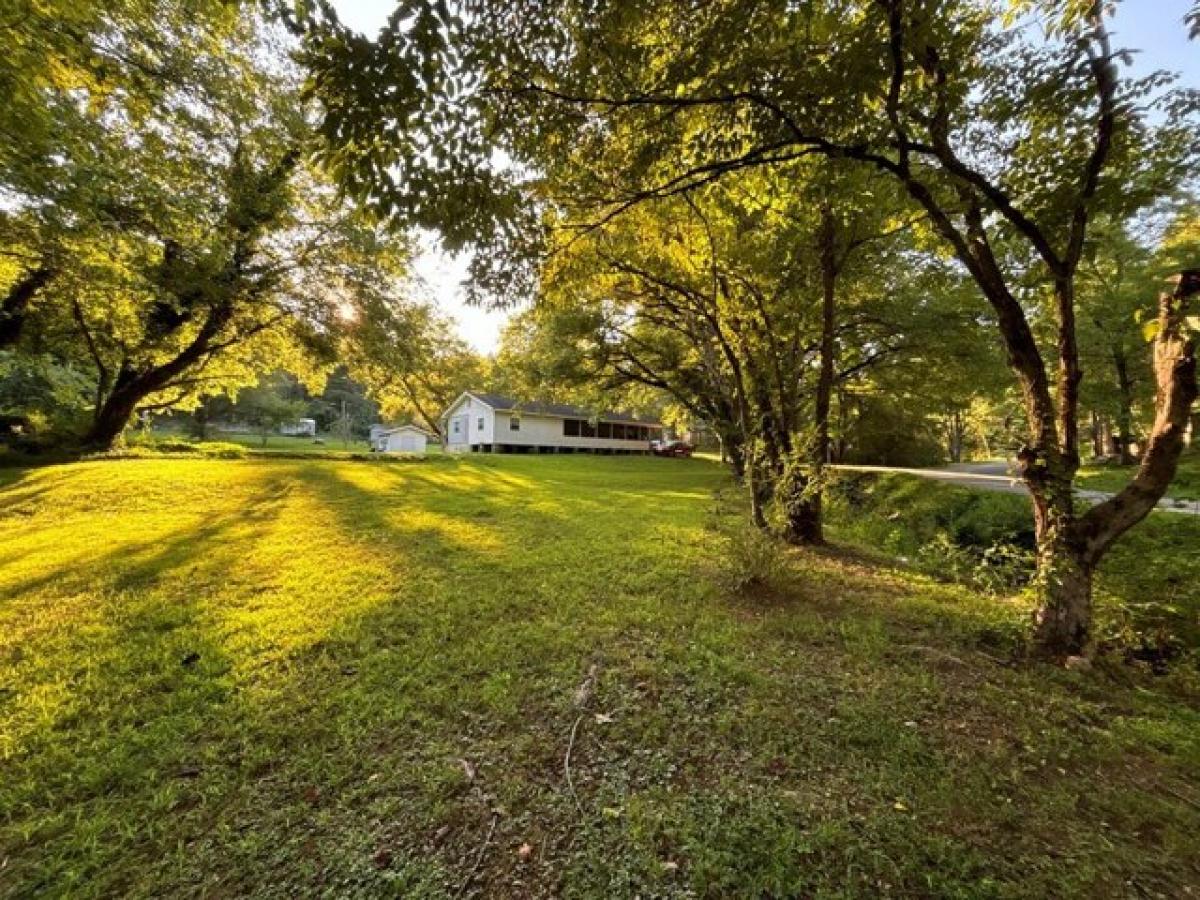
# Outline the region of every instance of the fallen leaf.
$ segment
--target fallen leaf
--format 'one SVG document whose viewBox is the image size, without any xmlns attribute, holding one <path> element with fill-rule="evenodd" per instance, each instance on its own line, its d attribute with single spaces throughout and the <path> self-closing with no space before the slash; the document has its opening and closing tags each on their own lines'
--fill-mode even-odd
<svg viewBox="0 0 1200 900">
<path fill-rule="evenodd" d="M 523 861 L 530 859 L 533 853 L 533 846 L 527 842 L 521 844 L 517 851 L 518 857 Z"/>
</svg>

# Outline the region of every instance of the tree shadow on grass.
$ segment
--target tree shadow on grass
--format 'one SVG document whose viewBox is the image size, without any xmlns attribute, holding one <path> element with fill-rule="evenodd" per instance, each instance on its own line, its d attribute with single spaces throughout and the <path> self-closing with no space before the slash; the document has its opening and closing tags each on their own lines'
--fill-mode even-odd
<svg viewBox="0 0 1200 900">
<path fill-rule="evenodd" d="M 903 585 L 876 595 L 863 586 L 875 576 L 836 556 L 801 555 L 807 586 L 833 595 L 822 615 L 836 644 L 788 625 L 798 610 L 780 610 L 754 621 L 737 620 L 710 594 L 676 604 L 620 595 L 649 587 L 630 578 L 650 546 L 608 547 L 617 520 L 570 522 L 574 499 L 554 496 L 568 516 L 531 505 L 514 515 L 512 502 L 550 489 L 454 490 L 405 476 L 365 474 L 352 464 L 287 464 L 288 495 L 266 504 L 248 532 L 237 515 L 192 544 L 181 531 L 156 553 L 146 547 L 113 576 L 133 611 L 121 628 L 87 638 L 108 665 L 69 724 L 46 730 L 37 760 L 16 758 L 23 824 L 43 817 L 29 842 L 5 832 L 11 884 L 61 892 L 246 895 L 250 893 L 437 896 L 457 894 L 479 858 L 482 890 L 502 895 L 518 880 L 539 897 L 589 884 L 600 897 L 614 861 L 649 894 L 687 886 L 688 867 L 710 848 L 733 848 L 721 864 L 731 892 L 755 883 L 756 867 L 784 865 L 797 877 L 819 870 L 850 891 L 838 872 L 868 872 L 917 895 L 933 860 L 963 860 L 963 848 L 1007 838 L 1024 863 L 1044 847 L 981 816 L 969 821 L 980 833 L 959 837 L 931 817 L 958 795 L 991 803 L 990 778 L 1014 771 L 1022 758 L 1006 732 L 1023 711 L 981 710 L 977 686 L 959 674 L 952 697 L 916 655 L 893 663 L 873 609 L 903 606 Z M 265 561 L 278 567 L 265 600 L 278 614 L 259 625 L 298 628 L 297 640 L 275 649 L 237 642 L 229 627 Z M 690 505 L 681 497 L 670 510 L 654 509 L 632 528 L 692 527 Z M 667 601 L 694 580 L 686 555 L 666 555 Z M 980 717 L 979 735 L 951 746 L 938 729 L 951 717 Z M 573 723 L 581 716 L 572 766 L 582 814 L 563 781 L 563 760 Z M 945 875 L 960 893 L 997 870 L 992 863 Z M 602 662 L 591 702 L 580 710 L 572 699 L 591 662 Z M 605 581 L 618 592 L 561 596 L 565 584 Z M 1000 689 L 1032 695 L 1021 674 L 998 670 Z M 1072 713 L 1080 699 L 1051 692 L 1045 704 Z M 923 816 L 915 822 L 892 808 L 900 792 Z M 178 595 L 194 566 L 204 597 Z M 666 874 L 661 859 L 681 859 L 683 873 Z M 1024 809 L 1042 810 L 1043 800 L 1017 795 Z M 516 849 L 528 840 L 535 859 L 523 864 Z M 486 540 L 465 541 L 458 528 L 478 529 Z M 898 875 L 886 854 L 914 867 Z M 1026 723 L 1035 741 L 1041 718 Z"/>
<path fill-rule="evenodd" d="M 143 893 L 131 855 L 170 879 L 160 855 L 174 847 L 211 848 L 216 868 L 238 856 L 246 873 L 284 865 L 291 879 L 306 868 L 305 853 L 290 843 L 288 823 L 296 817 L 296 793 L 350 790 L 356 768 L 345 756 L 414 739 L 413 722 L 452 723 L 503 657 L 495 644 L 480 659 L 467 652 L 452 690 L 435 684 L 445 660 L 477 636 L 481 611 L 433 601 L 405 589 L 406 579 L 429 588 L 437 578 L 416 571 L 451 557 L 485 573 L 489 559 L 432 528 L 398 529 L 382 499 L 325 466 L 305 466 L 265 480 L 234 510 L 145 542 L 94 553 L 9 588 L 22 593 L 41 591 L 54 584 L 88 591 L 90 623 L 81 634 L 61 625 L 39 636 L 39 659 L 27 654 L 19 676 L 24 690 L 43 691 L 58 682 L 59 710 L 13 735 L 12 779 L 4 787 L 5 808 L 22 809 L 28 837 L 9 831 L 1 841 L 13 863 L 4 878 L 35 890 L 77 890 L 108 871 L 106 891 Z M 237 576 L 249 549 L 279 522 L 281 509 L 293 490 L 310 494 L 338 520 L 333 543 L 372 556 L 384 575 L 370 597 L 320 596 L 324 617 L 299 643 L 264 654 L 265 667 L 228 647 L 229 632 L 222 615 L 214 616 L 206 600 Z M 121 832 L 99 845 L 80 840 L 86 830 L 120 826 Z M 224 830 L 245 820 L 263 833 L 234 840 Z M 222 596 L 222 612 L 247 601 L 240 583 L 235 597 Z M 174 861 L 180 878 L 199 871 L 184 858 Z M 74 659 L 77 669 L 65 677 L 52 668 Z M 316 800 L 309 803 L 314 821 L 326 815 Z M 284 810 L 280 819 L 270 814 L 271 804 Z M 277 614 L 287 616 L 285 598 Z"/>
</svg>

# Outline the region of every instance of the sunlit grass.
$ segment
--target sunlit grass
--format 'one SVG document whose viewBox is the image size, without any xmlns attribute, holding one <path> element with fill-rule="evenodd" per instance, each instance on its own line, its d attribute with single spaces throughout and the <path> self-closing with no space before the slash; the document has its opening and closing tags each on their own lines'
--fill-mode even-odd
<svg viewBox="0 0 1200 900">
<path fill-rule="evenodd" d="M 315 459 L 140 459 L 0 472 L 0 894 L 95 896 L 780 896 L 1113 894 L 1133 880 L 1167 896 L 1196 881 L 1198 810 L 1181 797 L 1199 797 L 1200 715 L 1164 685 L 1134 673 L 1073 673 L 1001 662 L 1028 611 L 846 551 L 793 552 L 787 580 L 763 596 L 724 597 L 713 584 L 723 544 L 704 524 L 723 471 L 705 460 L 491 456 L 404 465 Z M 578 720 L 571 770 L 579 807 L 563 777 L 564 754 Z M 582 709 L 573 698 L 594 665 L 595 688 Z"/>
<path fill-rule="evenodd" d="M 1136 466 L 1122 466 L 1114 464 L 1084 466 L 1078 473 L 1078 482 L 1080 486 L 1088 489 L 1115 492 L 1123 488 L 1132 478 L 1136 471 Z M 1200 449 L 1188 452 L 1180 459 L 1175 477 L 1167 492 L 1167 497 L 1185 501 L 1200 501 Z"/>
</svg>

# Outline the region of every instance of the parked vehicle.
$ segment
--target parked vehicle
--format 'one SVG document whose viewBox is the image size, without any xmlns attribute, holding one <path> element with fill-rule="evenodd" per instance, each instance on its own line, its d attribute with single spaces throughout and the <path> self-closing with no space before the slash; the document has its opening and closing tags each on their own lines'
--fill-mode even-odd
<svg viewBox="0 0 1200 900">
<path fill-rule="evenodd" d="M 690 444 L 684 441 L 674 440 L 668 441 L 655 441 L 651 443 L 651 451 L 658 456 L 684 458 L 691 457 L 694 451 L 694 447 Z"/>
</svg>

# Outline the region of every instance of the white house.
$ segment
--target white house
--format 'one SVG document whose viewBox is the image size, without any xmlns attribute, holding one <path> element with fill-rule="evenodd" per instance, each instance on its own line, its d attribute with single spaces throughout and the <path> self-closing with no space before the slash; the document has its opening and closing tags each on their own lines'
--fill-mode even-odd
<svg viewBox="0 0 1200 900">
<path fill-rule="evenodd" d="M 372 450 L 376 452 L 391 452 L 425 454 L 429 433 L 415 425 L 402 425 L 392 428 L 377 426 L 371 426 L 370 441 Z"/>
<path fill-rule="evenodd" d="M 500 395 L 468 391 L 459 396 L 446 410 L 441 417 L 447 450 L 451 452 L 525 452 L 550 453 L 579 452 L 634 454 L 648 454 L 650 440 L 662 439 L 662 424 L 618 413 L 595 414 L 582 408 L 564 404 L 521 402 Z"/>
</svg>

